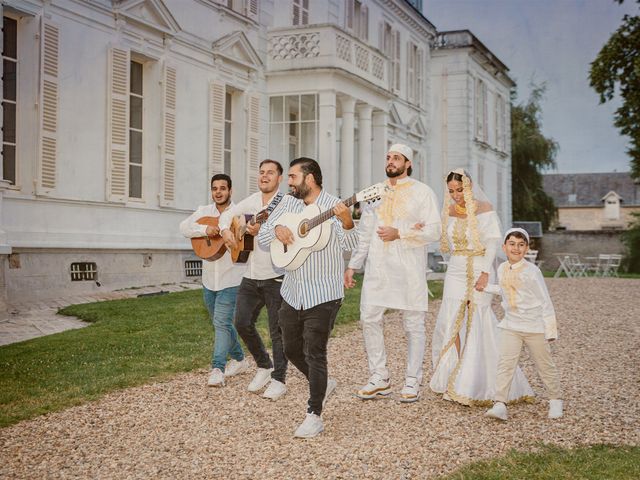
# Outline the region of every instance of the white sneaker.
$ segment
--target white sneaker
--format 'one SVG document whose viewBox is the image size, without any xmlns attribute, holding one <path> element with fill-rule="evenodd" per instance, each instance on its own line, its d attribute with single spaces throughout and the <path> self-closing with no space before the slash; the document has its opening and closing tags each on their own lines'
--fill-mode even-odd
<svg viewBox="0 0 640 480">
<path fill-rule="evenodd" d="M 281 397 L 286 393 L 287 389 L 286 385 L 283 383 L 272 378 L 269 385 L 265 391 L 262 395 L 262 397 L 270 399 L 275 401 Z"/>
<path fill-rule="evenodd" d="M 257 392 L 266 386 L 271 378 L 271 374 L 274 369 L 268 368 L 258 368 L 256 373 L 254 377 L 247 388 L 251 392 Z"/>
<path fill-rule="evenodd" d="M 322 405 L 324 410 L 324 408 L 328 399 L 335 390 L 337 385 L 337 381 L 336 380 L 332 378 L 328 378 L 326 390 Z"/>
<path fill-rule="evenodd" d="M 359 389 L 356 394 L 359 398 L 364 399 L 372 399 L 379 395 L 384 396 L 388 395 L 392 393 L 390 385 L 389 379 L 384 379 L 378 374 L 373 374 L 370 378 L 368 383 Z"/>
<path fill-rule="evenodd" d="M 225 377 L 231 377 L 242 373 L 249 369 L 249 362 L 245 359 L 239 361 L 232 359 L 227 363 L 224 373 Z"/>
<path fill-rule="evenodd" d="M 555 419 L 559 418 L 563 416 L 563 400 L 557 399 L 553 399 L 555 400 L 550 400 L 549 405 L 549 409 L 548 418 Z"/>
<path fill-rule="evenodd" d="M 321 417 L 315 414 L 311 413 L 307 413 L 305 420 L 301 424 L 296 430 L 293 437 L 302 438 L 312 438 L 316 436 L 321 433 L 324 429 L 323 424 Z"/>
<path fill-rule="evenodd" d="M 420 393 L 420 387 L 419 383 L 417 379 L 412 377 L 407 377 L 405 384 L 400 393 L 400 397 L 399 401 L 403 403 L 410 403 L 415 402 L 419 399 Z"/>
<path fill-rule="evenodd" d="M 224 386 L 225 382 L 225 380 L 223 372 L 218 368 L 214 368 L 211 372 L 211 373 L 208 379 L 208 385 L 211 386 L 216 387 L 220 387 Z"/>
<path fill-rule="evenodd" d="M 506 421 L 508 417 L 507 409 L 506 405 L 502 402 L 495 402 L 492 408 L 486 411 L 485 414 L 486 416 L 501 420 Z"/>
</svg>

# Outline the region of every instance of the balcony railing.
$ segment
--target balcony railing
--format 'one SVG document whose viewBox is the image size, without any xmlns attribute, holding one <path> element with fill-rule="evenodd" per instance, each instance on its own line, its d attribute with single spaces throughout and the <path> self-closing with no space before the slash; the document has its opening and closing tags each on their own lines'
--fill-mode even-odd
<svg viewBox="0 0 640 480">
<path fill-rule="evenodd" d="M 315 68 L 330 68 L 343 69 L 364 79 L 381 88 L 388 89 L 387 67 L 388 59 L 380 51 L 364 43 L 347 32 L 333 25 L 324 24 L 271 30 L 268 34 L 268 55 L 267 66 L 268 72 Z"/>
</svg>

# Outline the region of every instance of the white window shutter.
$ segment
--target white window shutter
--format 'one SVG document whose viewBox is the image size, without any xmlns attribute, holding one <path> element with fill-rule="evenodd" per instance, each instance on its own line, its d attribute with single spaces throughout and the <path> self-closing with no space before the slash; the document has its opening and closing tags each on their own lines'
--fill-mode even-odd
<svg viewBox="0 0 640 480">
<path fill-rule="evenodd" d="M 354 0 L 346 0 L 345 5 L 346 10 L 345 11 L 345 28 L 349 30 L 352 30 L 354 25 Z"/>
<path fill-rule="evenodd" d="M 368 41 L 369 37 L 369 19 L 368 8 L 365 4 L 361 9 L 361 22 L 362 30 L 361 34 L 362 34 L 361 40 Z"/>
<path fill-rule="evenodd" d="M 176 152 L 176 69 L 165 64 L 163 78 L 163 134 L 161 166 L 160 206 L 174 207 L 175 197 Z"/>
<path fill-rule="evenodd" d="M 385 33 L 384 35 L 385 29 L 384 22 L 380 21 L 378 27 L 378 44 L 379 50 L 380 50 L 386 54 L 388 53 L 385 48 Z"/>
<path fill-rule="evenodd" d="M 129 119 L 129 94 L 130 54 L 129 50 L 112 47 L 109 52 L 108 138 L 107 196 L 108 201 L 126 203 L 129 190 L 128 179 L 129 135 L 128 131 Z"/>
<path fill-rule="evenodd" d="M 247 0 L 247 16 L 252 19 L 256 21 L 258 21 L 259 13 L 259 8 L 258 1 L 260 0 Z"/>
<path fill-rule="evenodd" d="M 394 46 L 395 50 L 394 55 L 394 90 L 399 91 L 400 89 L 401 74 L 400 70 L 401 66 L 401 52 L 400 31 L 396 30 L 394 33 Z"/>
<path fill-rule="evenodd" d="M 214 82 L 210 82 L 209 103 L 209 178 L 216 174 L 224 173 L 224 118 L 225 96 L 225 83 Z"/>
<path fill-rule="evenodd" d="M 58 114 L 59 94 L 58 89 L 59 67 L 59 27 L 43 19 L 41 26 L 41 59 L 40 110 L 40 143 L 38 165 L 38 173 L 37 194 L 47 194 L 56 187 L 57 138 L 58 126 Z"/>
<path fill-rule="evenodd" d="M 258 170 L 260 161 L 259 157 L 260 137 L 260 96 L 253 94 L 249 94 L 247 100 L 248 121 L 247 136 L 247 155 L 248 177 L 249 184 L 248 189 L 249 193 L 253 193 L 257 191 Z"/>
</svg>

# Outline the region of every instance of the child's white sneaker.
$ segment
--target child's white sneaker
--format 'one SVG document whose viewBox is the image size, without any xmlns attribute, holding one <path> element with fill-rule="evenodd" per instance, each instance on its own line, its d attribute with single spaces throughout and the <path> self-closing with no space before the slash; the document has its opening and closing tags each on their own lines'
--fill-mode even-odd
<svg viewBox="0 0 640 480">
<path fill-rule="evenodd" d="M 491 409 L 486 411 L 485 415 L 493 418 L 501 420 L 506 421 L 508 417 L 506 405 L 502 402 L 496 402 Z"/>
<path fill-rule="evenodd" d="M 549 409 L 548 418 L 553 419 L 559 418 L 563 416 L 563 400 L 558 399 L 554 399 L 549 401 Z"/>
</svg>

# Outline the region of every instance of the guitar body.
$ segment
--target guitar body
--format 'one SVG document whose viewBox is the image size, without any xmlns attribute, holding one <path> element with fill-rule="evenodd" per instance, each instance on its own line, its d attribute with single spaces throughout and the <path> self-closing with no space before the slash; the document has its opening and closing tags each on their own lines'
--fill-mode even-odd
<svg viewBox="0 0 640 480">
<path fill-rule="evenodd" d="M 239 215 L 241 216 L 234 217 L 230 226 L 230 230 L 233 234 L 236 240 L 236 247 L 230 250 L 231 258 L 234 263 L 245 263 L 248 261 L 250 253 L 254 250 L 254 237 L 248 233 L 246 233 L 246 223 L 250 221 L 253 217 L 252 215 Z"/>
<path fill-rule="evenodd" d="M 213 261 L 222 257 L 227 250 L 220 234 L 215 236 L 199 237 L 191 238 L 192 247 L 196 255 L 204 260 Z M 219 217 L 202 217 L 195 222 L 201 225 L 205 225 L 218 227 Z"/>
<path fill-rule="evenodd" d="M 289 228 L 294 236 L 294 242 L 290 245 L 285 245 L 276 239 L 270 244 L 270 251 L 273 264 L 277 267 L 290 271 L 295 270 L 300 267 L 312 252 L 321 250 L 326 247 L 329 241 L 331 233 L 331 224 L 330 219 L 311 229 L 307 229 L 307 222 L 321 213 L 320 207 L 315 204 L 311 204 L 304 209 L 301 213 L 285 213 L 278 220 L 278 224 Z"/>
</svg>

